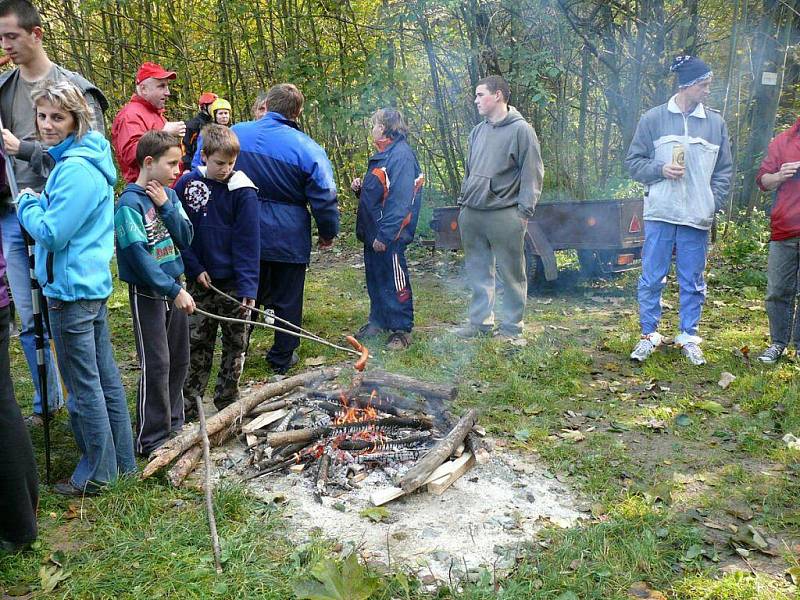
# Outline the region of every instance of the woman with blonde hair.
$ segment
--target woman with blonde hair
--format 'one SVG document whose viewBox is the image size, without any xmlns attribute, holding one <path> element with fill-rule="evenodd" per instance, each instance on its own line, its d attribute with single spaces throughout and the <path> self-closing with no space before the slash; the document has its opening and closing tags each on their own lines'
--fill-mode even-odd
<svg viewBox="0 0 800 600">
<path fill-rule="evenodd" d="M 112 291 L 110 264 L 114 247 L 113 215 L 116 174 L 109 143 L 101 133 L 91 130 L 91 111 L 79 90 L 72 83 L 44 81 L 32 93 L 37 133 L 55 163 L 42 194 L 26 189 L 20 193 L 18 212 L 20 222 L 36 241 L 36 274 L 48 303 L 51 327 L 61 373 L 69 394 L 67 405 L 72 427 L 81 457 L 69 480 L 54 486 L 56 492 L 66 495 L 93 494 L 122 474 L 136 471 L 129 412 L 118 369 L 114 360 L 107 322 L 106 302 Z"/>
</svg>

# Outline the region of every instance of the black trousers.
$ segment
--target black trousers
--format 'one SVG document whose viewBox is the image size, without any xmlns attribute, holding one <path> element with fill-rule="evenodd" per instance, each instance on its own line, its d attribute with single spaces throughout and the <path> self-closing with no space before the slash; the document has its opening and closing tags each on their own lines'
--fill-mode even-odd
<svg viewBox="0 0 800 600">
<path fill-rule="evenodd" d="M 0 311 L 0 541 L 22 544 L 34 541 L 37 536 L 36 510 L 38 505 L 38 474 L 30 438 L 19 407 L 16 402 L 11 378 L 9 354 L 9 307 L 2 307 Z"/>
<path fill-rule="evenodd" d="M 302 264 L 267 261 L 261 261 L 260 266 L 259 285 L 257 303 L 265 308 L 274 310 L 276 316 L 300 327 L 302 322 L 304 282 L 307 264 Z M 273 368 L 282 369 L 289 367 L 293 351 L 299 346 L 299 338 L 288 334 L 275 332 L 273 345 L 267 353 L 267 360 Z M 287 329 L 292 329 L 284 324 L 276 322 L 277 326 Z"/>
<path fill-rule="evenodd" d="M 129 284 L 129 296 L 137 353 L 141 369 L 137 394 L 136 414 L 135 451 L 144 457 L 167 441 L 171 432 L 179 432 L 184 425 L 184 406 L 183 389 L 189 366 L 189 327 L 187 314 L 175 308 L 172 301 L 158 296 L 155 292 Z"/>
</svg>

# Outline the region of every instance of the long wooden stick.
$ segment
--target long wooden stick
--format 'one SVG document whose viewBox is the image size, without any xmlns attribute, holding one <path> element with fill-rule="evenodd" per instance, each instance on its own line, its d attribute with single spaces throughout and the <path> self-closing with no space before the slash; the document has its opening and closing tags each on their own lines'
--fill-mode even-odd
<svg viewBox="0 0 800 600">
<path fill-rule="evenodd" d="M 396 482 L 405 493 L 409 493 L 422 485 L 431 473 L 450 457 L 453 452 L 464 440 L 467 434 L 474 425 L 477 413 L 474 409 L 470 409 L 459 421 L 452 430 Z"/>
<path fill-rule="evenodd" d="M 202 398 L 198 396 L 196 399 L 203 453 L 203 457 L 205 465 L 204 470 L 204 479 L 203 483 L 207 516 L 209 525 L 216 572 L 222 574 L 221 553 L 219 540 L 213 506 L 213 485 L 211 479 L 210 447 Z"/>
<path fill-rule="evenodd" d="M 340 366 L 331 368 L 311 371 L 287 378 L 275 383 L 265 384 L 252 391 L 210 418 L 207 423 L 208 435 L 212 435 L 227 427 L 233 427 L 255 407 L 268 398 L 284 394 L 298 386 L 305 385 L 318 380 L 330 380 L 337 376 L 341 370 Z M 201 437 L 198 425 L 188 431 L 170 440 L 153 453 L 154 457 L 145 468 L 142 473 L 142 479 L 149 477 L 162 468 L 169 464 L 184 452 L 199 442 Z"/>
</svg>

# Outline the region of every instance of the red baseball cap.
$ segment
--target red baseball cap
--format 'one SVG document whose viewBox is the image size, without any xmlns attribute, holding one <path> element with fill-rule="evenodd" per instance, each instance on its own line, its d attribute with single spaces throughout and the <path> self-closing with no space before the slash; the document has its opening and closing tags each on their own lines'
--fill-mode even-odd
<svg viewBox="0 0 800 600">
<path fill-rule="evenodd" d="M 209 104 L 213 103 L 218 97 L 217 95 L 211 92 L 204 92 L 199 96 L 198 104 L 202 105 Z"/>
<path fill-rule="evenodd" d="M 136 84 L 140 83 L 146 79 L 150 78 L 174 80 L 178 75 L 174 72 L 165 70 L 161 65 L 151 62 L 144 62 L 139 68 L 136 75 Z"/>
</svg>

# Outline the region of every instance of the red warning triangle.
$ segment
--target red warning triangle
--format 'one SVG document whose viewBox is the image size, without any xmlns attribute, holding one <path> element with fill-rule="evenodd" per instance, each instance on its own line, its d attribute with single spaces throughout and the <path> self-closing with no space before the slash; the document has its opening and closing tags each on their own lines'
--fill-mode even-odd
<svg viewBox="0 0 800 600">
<path fill-rule="evenodd" d="M 631 220 L 629 228 L 629 233 L 637 233 L 641 232 L 641 224 L 639 219 L 635 214 Z"/>
</svg>

